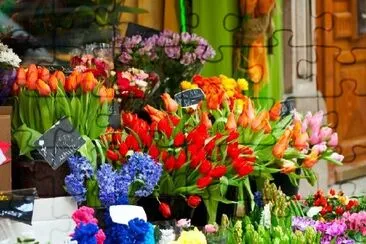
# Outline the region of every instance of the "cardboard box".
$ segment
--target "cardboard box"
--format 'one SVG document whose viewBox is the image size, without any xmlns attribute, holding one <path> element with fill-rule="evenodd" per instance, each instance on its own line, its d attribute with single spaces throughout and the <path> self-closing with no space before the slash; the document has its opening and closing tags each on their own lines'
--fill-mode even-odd
<svg viewBox="0 0 366 244">
<path fill-rule="evenodd" d="M 32 225 L 28 225 L 20 222 L 3 218 L 0 218 L 0 244 L 11 244 L 16 243 L 16 238 L 34 238 L 41 244 L 49 244 L 47 243 L 57 244 L 70 243 L 70 234 L 74 232 L 75 224 L 72 218 L 72 214 L 77 208 L 76 202 L 70 197 L 59 197 L 57 198 L 50 198 L 36 199 L 34 203 Z"/>
<path fill-rule="evenodd" d="M 0 141 L 3 141 L 8 143 L 11 144 L 11 119 L 12 107 L 8 106 L 0 106 Z M 8 191 L 12 189 L 11 170 L 11 163 L 7 163 L 7 164 L 0 165 L 0 191 Z M 6 153 L 6 157 L 11 158 L 11 150 L 10 150 Z"/>
</svg>

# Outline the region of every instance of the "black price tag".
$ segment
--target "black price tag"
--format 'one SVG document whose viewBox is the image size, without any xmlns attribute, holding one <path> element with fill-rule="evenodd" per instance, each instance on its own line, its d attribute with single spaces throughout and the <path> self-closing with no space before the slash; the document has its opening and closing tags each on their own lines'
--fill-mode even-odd
<svg viewBox="0 0 366 244">
<path fill-rule="evenodd" d="M 34 206 L 34 201 L 37 196 L 36 189 L 31 189 L 17 190 L 8 192 L 0 193 L 0 218 L 6 218 L 21 222 L 27 224 L 31 225 L 32 221 L 33 212 Z"/>
<path fill-rule="evenodd" d="M 192 106 L 197 104 L 205 98 L 205 96 L 202 90 L 198 88 L 194 89 L 191 89 L 180 92 L 174 95 L 174 99 L 183 107 L 187 107 Z"/>
<path fill-rule="evenodd" d="M 35 146 L 38 151 L 49 164 L 55 170 L 59 167 L 72 155 L 82 146 L 85 144 L 85 140 L 81 136 L 78 131 L 75 130 L 72 125 L 67 118 L 63 118 L 54 125 L 47 131 L 35 142 Z"/>
<path fill-rule="evenodd" d="M 158 35 L 160 32 L 160 31 L 155 29 L 132 23 L 128 23 L 127 29 L 126 32 L 126 36 L 129 37 L 136 35 L 141 35 L 141 36 L 143 39 L 148 38 L 154 35 Z"/>
</svg>

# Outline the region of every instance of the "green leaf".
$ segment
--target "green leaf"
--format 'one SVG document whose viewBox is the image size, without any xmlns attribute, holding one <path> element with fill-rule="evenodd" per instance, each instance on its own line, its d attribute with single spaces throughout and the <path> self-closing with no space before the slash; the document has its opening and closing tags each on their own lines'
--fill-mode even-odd
<svg viewBox="0 0 366 244">
<path fill-rule="evenodd" d="M 97 8 L 95 12 L 96 14 L 96 20 L 98 24 L 104 26 L 102 25 L 107 25 L 109 23 L 108 18 L 108 12 L 106 8 Z"/>
<path fill-rule="evenodd" d="M 258 161 L 265 162 L 270 161 L 274 159 L 274 157 L 272 153 L 272 148 L 274 147 L 267 147 L 260 150 L 256 151 L 255 152 L 256 157 L 260 160 Z"/>
<path fill-rule="evenodd" d="M 81 104 L 79 99 L 75 96 L 74 95 L 71 99 L 70 106 L 72 117 L 73 126 L 78 130 L 80 130 L 79 125 L 79 119 L 82 112 L 81 109 Z"/>
<path fill-rule="evenodd" d="M 291 159 L 298 158 L 302 159 L 305 158 L 305 155 L 296 149 L 294 148 L 289 148 L 285 151 L 284 155 L 284 159 Z"/>
<path fill-rule="evenodd" d="M 228 188 L 229 182 L 226 176 L 222 176 L 220 179 L 220 189 L 221 195 L 225 196 Z"/>
<path fill-rule="evenodd" d="M 18 128 L 18 129 L 14 131 L 13 136 L 19 147 L 20 151 L 20 155 L 26 155 L 26 154 L 31 152 L 32 151 L 36 148 L 34 144 L 41 137 L 41 133 L 28 127 L 24 124 L 23 125 Z"/>
<path fill-rule="evenodd" d="M 323 156 L 325 157 L 320 157 L 323 159 L 337 165 L 343 165 L 343 163 L 334 159 L 330 156 Z"/>
<path fill-rule="evenodd" d="M 105 163 L 105 150 L 104 152 L 103 148 L 101 144 L 101 141 L 98 139 L 97 139 L 93 140 L 93 141 L 96 146 L 97 152 L 100 159 L 100 163 Z"/>
<path fill-rule="evenodd" d="M 93 167 L 96 168 L 97 160 L 97 151 L 96 147 L 93 143 L 93 142 L 88 136 L 84 135 L 82 135 L 82 137 L 85 141 L 86 142 L 78 151 L 80 154 L 88 159 Z"/>
<path fill-rule="evenodd" d="M 314 186 L 317 180 L 317 178 L 315 174 L 311 169 L 303 168 L 302 169 L 303 173 L 304 171 L 304 175 L 311 186 Z"/>
</svg>

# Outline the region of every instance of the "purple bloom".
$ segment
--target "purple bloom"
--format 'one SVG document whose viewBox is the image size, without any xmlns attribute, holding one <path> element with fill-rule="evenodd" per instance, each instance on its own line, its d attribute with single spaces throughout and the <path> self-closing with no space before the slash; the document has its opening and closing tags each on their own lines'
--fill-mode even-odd
<svg viewBox="0 0 366 244">
<path fill-rule="evenodd" d="M 94 173 L 93 167 L 92 166 L 88 160 L 88 159 L 82 156 L 70 156 L 68 159 L 68 164 L 72 174 L 79 176 L 79 177 L 82 181 L 86 178 L 90 178 Z"/>
<path fill-rule="evenodd" d="M 84 186 L 84 181 L 79 175 L 69 174 L 69 175 L 65 177 L 65 181 L 66 191 L 74 198 L 76 202 L 80 203 L 86 200 L 86 189 Z"/>
<path fill-rule="evenodd" d="M 317 222 L 310 218 L 306 217 L 293 217 L 292 220 L 292 228 L 295 230 L 305 231 L 307 227 L 311 227 L 315 229 L 315 226 L 317 226 Z"/>
<path fill-rule="evenodd" d="M 122 63 L 127 64 L 132 60 L 132 56 L 128 53 L 126 52 L 122 52 L 121 57 L 120 55 L 119 59 Z"/>
<path fill-rule="evenodd" d="M 0 105 L 2 105 L 8 98 L 11 92 L 12 87 L 14 82 L 16 78 L 16 73 L 15 69 L 11 68 L 0 68 Z"/>
<path fill-rule="evenodd" d="M 254 193 L 254 201 L 259 208 L 265 207 L 264 206 L 263 200 L 262 197 L 262 193 L 259 191 L 258 191 Z"/>
</svg>

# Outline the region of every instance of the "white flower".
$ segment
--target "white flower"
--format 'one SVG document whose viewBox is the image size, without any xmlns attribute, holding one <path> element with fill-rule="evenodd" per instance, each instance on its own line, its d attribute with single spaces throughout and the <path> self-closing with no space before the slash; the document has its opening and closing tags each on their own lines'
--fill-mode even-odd
<svg viewBox="0 0 366 244">
<path fill-rule="evenodd" d="M 261 224 L 266 227 L 269 228 L 271 227 L 271 215 L 272 203 L 269 203 L 265 205 L 264 208 L 261 220 Z"/>
<path fill-rule="evenodd" d="M 12 49 L 0 42 L 0 64 L 7 65 L 5 66 L 19 67 L 21 60 L 13 51 Z"/>
<path fill-rule="evenodd" d="M 322 209 L 322 207 L 320 206 L 316 206 L 312 207 L 308 210 L 307 215 L 307 216 L 311 218 L 319 213 Z"/>
<path fill-rule="evenodd" d="M 135 80 L 135 84 L 141 88 L 143 88 L 147 87 L 148 83 L 146 81 L 140 80 Z"/>
<path fill-rule="evenodd" d="M 162 229 L 160 230 L 162 235 L 161 236 L 160 241 L 159 239 L 159 244 L 169 244 L 174 241 L 176 237 L 173 229 Z"/>
</svg>

